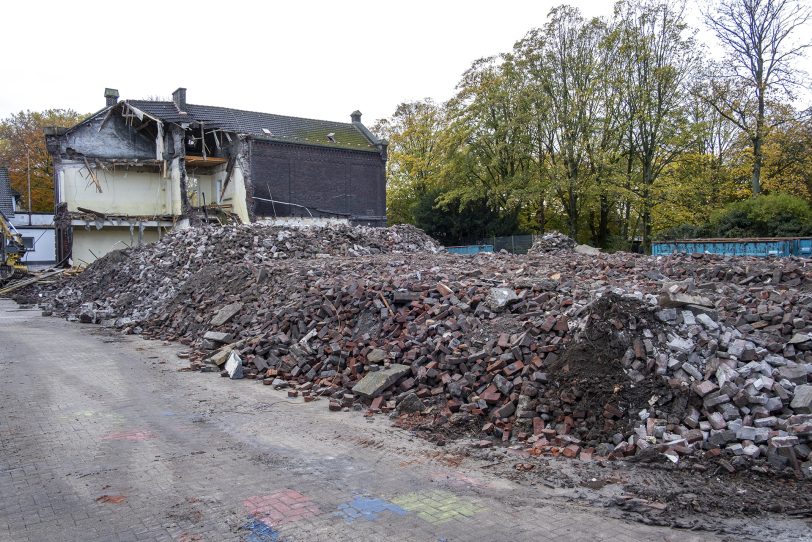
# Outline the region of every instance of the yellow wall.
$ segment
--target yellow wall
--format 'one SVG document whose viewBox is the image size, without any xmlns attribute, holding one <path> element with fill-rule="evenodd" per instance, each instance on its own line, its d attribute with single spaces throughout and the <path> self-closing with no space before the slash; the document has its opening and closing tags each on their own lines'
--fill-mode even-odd
<svg viewBox="0 0 812 542">
<path fill-rule="evenodd" d="M 242 223 L 250 223 L 246 201 L 246 194 L 243 173 L 238 161 L 234 168 L 231 179 L 224 195 L 222 203 L 232 205 L 232 212 L 236 214 L 240 219 Z"/>
<path fill-rule="evenodd" d="M 108 171 L 98 168 L 92 168 L 100 181 L 102 192 L 98 192 L 94 183 L 89 180 L 86 167 L 78 165 L 64 167 L 64 176 L 62 198 L 67 204 L 69 211 L 78 211 L 78 206 L 109 214 L 148 216 L 172 214 L 172 179 L 162 179 L 160 173 L 129 170 L 123 168 Z M 177 209 L 180 210 L 179 197 Z"/>
<path fill-rule="evenodd" d="M 134 227 L 133 236 L 131 240 L 129 227 L 123 227 L 107 226 L 98 230 L 94 227 L 88 230 L 80 226 L 73 226 L 73 244 L 72 252 L 74 265 L 86 266 L 109 252 L 131 246 L 137 246 L 138 234 L 138 226 Z M 144 230 L 142 238 L 144 243 L 150 243 L 158 240 L 157 228 L 149 227 Z"/>
<path fill-rule="evenodd" d="M 189 196 L 192 207 L 198 207 L 202 205 L 202 195 L 198 196 L 199 193 L 205 194 L 205 201 L 208 206 L 217 202 L 218 195 L 216 192 L 217 181 L 220 181 L 221 188 L 226 176 L 225 165 L 220 167 L 208 169 L 205 173 L 201 173 L 191 170 L 187 173 L 187 187 L 190 187 Z M 191 191 L 191 179 L 197 179 L 199 189 L 197 193 Z"/>
</svg>

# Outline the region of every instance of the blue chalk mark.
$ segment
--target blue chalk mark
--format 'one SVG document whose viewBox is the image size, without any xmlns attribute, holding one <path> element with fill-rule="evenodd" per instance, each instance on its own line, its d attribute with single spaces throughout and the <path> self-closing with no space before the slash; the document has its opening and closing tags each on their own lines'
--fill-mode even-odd
<svg viewBox="0 0 812 542">
<path fill-rule="evenodd" d="M 262 521 L 259 520 L 252 516 L 248 516 L 248 521 L 242 528 L 251 532 L 245 539 L 245 542 L 281 542 L 280 533 Z"/>
<path fill-rule="evenodd" d="M 163 414 L 161 415 L 166 416 L 174 416 L 175 414 L 174 412 L 170 411 L 165 411 L 161 413 Z"/>
<path fill-rule="evenodd" d="M 390 502 L 380 499 L 362 496 L 356 496 L 352 501 L 339 505 L 336 514 L 344 519 L 347 523 L 351 523 L 357 519 L 365 519 L 369 521 L 374 521 L 378 519 L 378 514 L 387 510 L 401 516 L 408 514 L 406 510 Z"/>
</svg>

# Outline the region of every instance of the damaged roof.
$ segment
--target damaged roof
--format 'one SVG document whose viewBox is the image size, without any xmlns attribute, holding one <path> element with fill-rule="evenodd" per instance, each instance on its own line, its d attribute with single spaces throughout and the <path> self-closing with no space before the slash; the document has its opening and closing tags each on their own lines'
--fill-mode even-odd
<svg viewBox="0 0 812 542">
<path fill-rule="evenodd" d="M 127 100 L 123 102 L 163 121 L 179 124 L 184 123 L 201 123 L 207 128 L 217 128 L 230 132 L 249 135 L 256 138 L 296 143 L 366 151 L 378 152 L 377 141 L 368 137 L 359 127 L 351 123 L 345 123 L 286 116 L 221 107 L 189 104 L 184 105 L 186 114 L 180 113 L 172 101 Z"/>
<path fill-rule="evenodd" d="M 0 213 L 1 213 L 8 218 L 14 217 L 14 208 L 12 200 L 15 193 L 10 185 L 10 178 L 8 170 L 6 166 L 0 166 Z"/>
</svg>

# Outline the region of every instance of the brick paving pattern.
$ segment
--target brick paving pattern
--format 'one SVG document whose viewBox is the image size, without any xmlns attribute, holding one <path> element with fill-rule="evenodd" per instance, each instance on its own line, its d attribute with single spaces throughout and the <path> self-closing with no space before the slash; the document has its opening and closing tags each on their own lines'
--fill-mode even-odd
<svg viewBox="0 0 812 542">
<path fill-rule="evenodd" d="M 0 300 L 0 535 L 0 542 L 99 541 L 269 542 L 286 541 L 438 541 L 611 540 L 615 542 L 713 540 L 712 536 L 655 528 L 605 517 L 594 511 L 570 507 L 538 490 L 490 478 L 484 473 L 447 468 L 430 454 L 437 449 L 389 427 L 387 419 L 366 420 L 359 413 L 329 413 L 325 401 L 293 404 L 281 393 L 250 381 L 232 382 L 214 375 L 183 372 L 184 363 L 173 355 L 179 348 L 110 334 L 95 328 L 42 317 L 32 311 L 20 311 L 9 301 Z"/>
<path fill-rule="evenodd" d="M 321 512 L 318 506 L 309 498 L 293 490 L 286 489 L 269 495 L 248 497 L 243 503 L 250 516 L 259 520 L 268 525 L 281 525 L 317 515 Z"/>
</svg>

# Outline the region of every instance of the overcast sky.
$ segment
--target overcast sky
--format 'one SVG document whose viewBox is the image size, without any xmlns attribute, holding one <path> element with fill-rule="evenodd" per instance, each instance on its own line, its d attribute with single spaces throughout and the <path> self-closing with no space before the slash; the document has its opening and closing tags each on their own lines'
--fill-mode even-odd
<svg viewBox="0 0 812 542">
<path fill-rule="evenodd" d="M 0 92 L 0 118 L 24 109 L 70 108 L 86 114 L 102 108 L 104 87 L 118 88 L 122 98 L 169 97 L 178 86 L 187 87 L 187 102 L 347 122 L 351 111 L 361 109 L 365 125 L 392 114 L 400 102 L 430 97 L 440 101 L 450 98 L 462 73 L 478 58 L 506 51 L 531 28 L 543 25 L 548 9 L 564 2 L 557 0 L 423 1 L 342 1 L 246 2 L 238 0 L 154 1 L 52 1 L 23 0 L 3 2 L 0 8 L 2 65 Z M 609 15 L 613 3 L 609 0 L 568 0 L 588 16 Z M 697 8 L 692 4 L 691 21 L 698 24 Z M 812 66 L 808 58 L 803 64 L 808 73 Z"/>
</svg>

